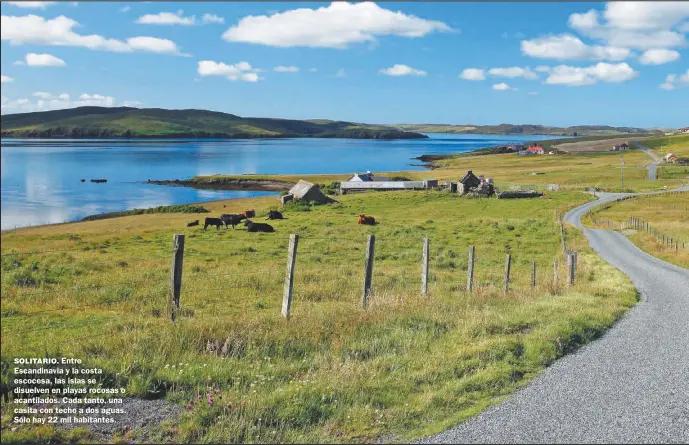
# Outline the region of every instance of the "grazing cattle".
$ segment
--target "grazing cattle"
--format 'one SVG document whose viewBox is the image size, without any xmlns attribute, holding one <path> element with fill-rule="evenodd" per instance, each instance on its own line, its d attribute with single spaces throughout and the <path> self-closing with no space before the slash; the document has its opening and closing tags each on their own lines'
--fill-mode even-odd
<svg viewBox="0 0 689 445">
<path fill-rule="evenodd" d="M 247 210 L 242 214 L 247 218 L 255 217 L 255 212 L 252 208 L 251 210 Z"/>
<path fill-rule="evenodd" d="M 206 230 L 209 225 L 212 226 L 216 226 L 216 230 L 217 230 L 222 226 L 224 225 L 223 221 L 219 218 L 216 218 L 208 217 L 206 218 L 205 219 L 204 226 L 204 230 Z"/>
<path fill-rule="evenodd" d="M 228 214 L 222 214 L 220 218 L 225 225 L 226 227 L 230 225 L 232 225 L 233 229 L 234 229 L 236 225 L 240 224 L 240 223 L 245 217 L 244 215 Z"/>
<path fill-rule="evenodd" d="M 199 220 L 197 220 L 187 223 L 187 227 L 198 226 L 199 224 Z"/>
<path fill-rule="evenodd" d="M 267 232 L 265 233 L 275 232 L 274 228 L 268 224 L 264 223 L 255 223 L 249 220 L 246 220 L 244 224 L 247 228 L 248 233 L 249 232 Z"/>
<path fill-rule="evenodd" d="M 358 219 L 358 224 L 371 225 L 376 225 L 376 223 L 375 218 L 371 216 L 361 215 L 360 215 Z"/>
<path fill-rule="evenodd" d="M 267 218 L 268 220 L 272 220 L 283 219 L 283 217 L 282 213 L 276 210 L 270 210 Z"/>
</svg>

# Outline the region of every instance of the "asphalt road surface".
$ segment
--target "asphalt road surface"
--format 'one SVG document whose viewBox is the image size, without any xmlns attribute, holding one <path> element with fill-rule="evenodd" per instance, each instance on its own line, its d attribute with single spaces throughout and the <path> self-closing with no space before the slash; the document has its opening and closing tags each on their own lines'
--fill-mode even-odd
<svg viewBox="0 0 689 445">
<path fill-rule="evenodd" d="M 642 150 L 645 151 L 648 156 L 652 158 L 654 162 L 648 166 L 648 180 L 657 180 L 656 170 L 657 172 L 657 165 L 663 160 L 659 156 L 654 153 L 647 147 L 640 144 L 638 140 L 633 142 Z"/>
<path fill-rule="evenodd" d="M 422 439 L 420 443 L 689 443 L 689 270 L 672 265 L 646 254 L 617 232 L 582 228 L 591 245 L 602 258 L 629 276 L 641 294 L 641 302 L 631 310 L 604 336 L 554 363 L 530 384 L 499 405 L 489 408 L 478 416 L 438 435 Z M 571 211 L 565 217 L 566 221 L 581 228 L 580 218 L 592 207 L 624 195 L 602 193 L 599 201 L 586 204 Z"/>
</svg>

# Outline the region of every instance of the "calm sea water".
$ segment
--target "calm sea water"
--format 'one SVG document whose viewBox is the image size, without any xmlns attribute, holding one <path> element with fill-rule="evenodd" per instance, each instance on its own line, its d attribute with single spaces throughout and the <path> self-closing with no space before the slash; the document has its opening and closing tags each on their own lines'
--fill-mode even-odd
<svg viewBox="0 0 689 445">
<path fill-rule="evenodd" d="M 424 154 L 437 154 L 461 152 L 507 143 L 551 139 L 547 136 L 429 134 L 430 139 L 387 141 L 340 139 L 216 140 L 117 141 L 113 140 L 72 141 L 66 140 L 29 140 L 3 139 L 1 150 L 1 226 L 3 230 L 25 226 L 72 221 L 97 213 L 184 203 L 275 194 L 270 192 L 211 191 L 143 184 L 138 182 L 150 179 L 182 179 L 200 175 L 225 174 L 272 174 L 349 173 L 368 170 L 379 171 L 409 170 L 423 168 L 409 165 L 420 162 L 411 158 Z M 96 184 L 87 181 L 92 178 L 108 178 L 108 183 Z"/>
</svg>

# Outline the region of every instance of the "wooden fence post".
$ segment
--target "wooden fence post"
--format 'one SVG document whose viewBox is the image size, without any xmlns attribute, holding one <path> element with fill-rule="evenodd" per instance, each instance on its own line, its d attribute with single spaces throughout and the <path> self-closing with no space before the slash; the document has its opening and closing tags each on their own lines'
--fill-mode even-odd
<svg viewBox="0 0 689 445">
<path fill-rule="evenodd" d="M 569 266 L 569 270 L 568 285 L 570 286 L 574 285 L 576 265 L 575 264 L 575 258 L 574 253 L 570 254 Z"/>
<path fill-rule="evenodd" d="M 468 269 L 467 282 L 467 291 L 472 293 L 473 289 L 474 268 L 475 256 L 475 247 L 473 244 L 469 249 Z"/>
<path fill-rule="evenodd" d="M 534 261 L 532 261 L 532 275 L 531 273 L 532 288 L 535 288 L 536 286 L 536 262 Z"/>
<path fill-rule="evenodd" d="M 170 283 L 170 287 L 168 295 L 167 310 L 169 319 L 174 322 L 177 315 L 177 310 L 180 306 L 180 299 L 183 268 L 184 246 L 185 234 L 175 234 L 173 238 L 173 256 L 171 268 Z"/>
<path fill-rule="evenodd" d="M 510 273 L 511 267 L 511 255 L 507 253 L 506 262 L 504 280 L 504 292 L 507 293 L 509 288 Z"/>
<path fill-rule="evenodd" d="M 554 287 L 557 286 L 558 282 L 558 270 L 559 262 L 556 256 L 553 263 L 553 283 Z"/>
<path fill-rule="evenodd" d="M 374 259 L 375 239 L 375 235 L 371 234 L 368 238 L 366 252 L 365 277 L 364 281 L 364 285 L 361 303 L 362 308 L 366 308 L 368 304 L 368 299 L 371 294 L 371 287 L 373 268 Z"/>
<path fill-rule="evenodd" d="M 296 260 L 299 235 L 297 234 L 291 234 L 289 239 L 287 264 L 283 290 L 282 315 L 284 318 L 289 319 L 290 315 L 292 299 L 293 299 L 293 294 L 294 272 Z"/>
<path fill-rule="evenodd" d="M 422 263 L 421 285 L 422 295 L 427 297 L 428 293 L 428 285 L 429 263 L 429 239 L 430 238 L 426 237 L 423 242 Z"/>
</svg>

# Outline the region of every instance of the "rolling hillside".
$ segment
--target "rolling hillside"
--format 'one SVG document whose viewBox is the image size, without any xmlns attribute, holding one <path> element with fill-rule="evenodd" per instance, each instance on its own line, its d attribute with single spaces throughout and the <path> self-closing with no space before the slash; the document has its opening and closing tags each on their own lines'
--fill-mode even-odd
<svg viewBox="0 0 689 445">
<path fill-rule="evenodd" d="M 497 125 L 456 125 L 434 124 L 400 124 L 394 126 L 402 130 L 429 133 L 435 132 L 442 133 L 487 134 L 508 134 L 541 135 L 586 136 L 605 136 L 654 133 L 663 134 L 662 130 L 658 129 L 648 129 L 629 127 L 590 126 L 553 127 L 547 126 L 526 124 L 522 125 L 503 124 Z"/>
<path fill-rule="evenodd" d="M 323 138 L 392 139 L 407 139 L 426 138 L 422 134 L 400 130 L 396 128 L 376 125 L 357 124 L 349 122 L 320 120 L 307 121 L 265 118 L 247 118 L 225 113 L 203 110 L 189 109 L 185 110 L 145 109 L 126 107 L 107 108 L 103 107 L 80 107 L 71 109 L 4 115 L 2 117 L 2 137 L 41 138 L 132 138 L 140 137 L 173 138 L 189 137 L 240 138 L 312 137 Z"/>
</svg>

